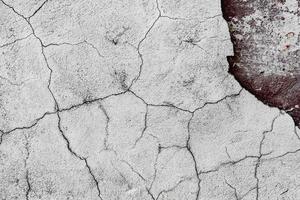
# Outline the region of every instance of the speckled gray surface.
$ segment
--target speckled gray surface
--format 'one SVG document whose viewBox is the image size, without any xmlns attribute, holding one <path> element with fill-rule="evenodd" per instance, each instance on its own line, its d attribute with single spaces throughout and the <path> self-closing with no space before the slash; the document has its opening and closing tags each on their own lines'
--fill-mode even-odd
<svg viewBox="0 0 300 200">
<path fill-rule="evenodd" d="M 1 132 L 0 149 L 0 200 L 184 200 L 300 200 L 300 149 L 299 130 L 290 115 L 274 107 L 267 106 L 240 85 L 228 71 L 229 65 L 226 57 L 235 55 L 227 22 L 223 17 L 220 0 L 169 1 L 165 0 L 71 0 L 0 0 L 0 128 Z"/>
</svg>

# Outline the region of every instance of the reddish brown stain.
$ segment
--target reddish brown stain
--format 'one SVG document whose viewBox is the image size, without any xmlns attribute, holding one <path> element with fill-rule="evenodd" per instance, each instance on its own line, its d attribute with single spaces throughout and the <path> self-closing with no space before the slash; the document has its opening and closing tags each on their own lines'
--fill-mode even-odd
<svg viewBox="0 0 300 200">
<path fill-rule="evenodd" d="M 232 19 L 233 17 L 238 19 L 251 14 L 255 12 L 254 8 L 248 2 L 239 0 L 224 0 L 220 3 L 222 3 L 222 7 L 225 19 L 228 20 Z M 234 5 L 236 6 L 231 6 Z"/>
<path fill-rule="evenodd" d="M 234 46 L 234 56 L 227 57 L 230 64 L 229 71 L 242 86 L 264 103 L 272 107 L 276 107 L 289 113 L 293 118 L 297 126 L 300 127 L 300 65 L 299 60 L 300 50 L 292 50 L 294 45 L 299 45 L 299 36 L 297 44 L 291 44 L 287 43 L 282 46 L 283 37 L 286 38 L 298 37 L 294 32 L 287 32 L 282 35 L 274 33 L 274 28 L 280 29 L 285 23 L 283 15 L 287 13 L 291 15 L 295 15 L 299 16 L 298 12 L 290 11 L 283 7 L 285 0 L 270 1 L 260 0 L 222 0 L 222 9 L 224 18 L 228 23 L 232 41 Z M 262 16 L 258 17 L 251 14 L 258 10 Z M 246 28 L 246 24 L 252 28 Z M 273 66 L 277 67 L 272 71 Z"/>
</svg>

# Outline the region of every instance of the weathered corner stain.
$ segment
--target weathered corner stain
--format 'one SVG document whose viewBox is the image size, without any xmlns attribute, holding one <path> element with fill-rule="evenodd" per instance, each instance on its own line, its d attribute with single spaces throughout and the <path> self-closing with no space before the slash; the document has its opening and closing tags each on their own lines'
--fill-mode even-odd
<svg viewBox="0 0 300 200">
<path fill-rule="evenodd" d="M 300 127 L 300 72 L 299 57 L 300 53 L 299 49 L 299 27 L 297 24 L 299 17 L 297 10 L 297 0 L 257 1 L 229 0 L 222 0 L 222 6 L 223 16 L 228 23 L 231 37 L 234 47 L 234 56 L 228 56 L 229 67 L 229 71 L 243 87 L 253 94 L 264 103 L 272 107 L 276 107 L 289 113 L 293 118 L 297 126 Z"/>
</svg>

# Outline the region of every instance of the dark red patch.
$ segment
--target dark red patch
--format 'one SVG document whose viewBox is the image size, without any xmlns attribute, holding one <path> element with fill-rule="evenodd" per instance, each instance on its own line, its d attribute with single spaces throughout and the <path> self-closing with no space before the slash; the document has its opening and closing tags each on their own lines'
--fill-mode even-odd
<svg viewBox="0 0 300 200">
<path fill-rule="evenodd" d="M 300 50 L 294 50 L 288 51 L 294 47 L 289 43 L 282 45 L 283 37 L 297 37 L 294 32 L 285 33 L 281 35 L 274 34 L 274 28 L 278 29 L 284 26 L 284 22 L 283 13 L 287 12 L 292 15 L 300 15 L 289 10 L 283 10 L 282 6 L 285 2 L 284 0 L 278 1 L 250 0 L 246 1 L 242 0 L 222 0 L 222 9 L 224 18 L 228 22 L 232 41 L 234 46 L 234 56 L 228 57 L 229 65 L 229 71 L 242 86 L 264 103 L 272 107 L 276 107 L 289 113 L 293 118 L 297 126 L 300 127 L 300 65 L 299 60 Z M 256 11 L 261 11 L 262 16 L 251 19 L 251 15 Z M 273 66 L 277 66 L 275 70 L 271 70 Z M 251 29 L 245 27 L 246 23 Z M 249 16 L 246 21 L 246 16 Z"/>
</svg>

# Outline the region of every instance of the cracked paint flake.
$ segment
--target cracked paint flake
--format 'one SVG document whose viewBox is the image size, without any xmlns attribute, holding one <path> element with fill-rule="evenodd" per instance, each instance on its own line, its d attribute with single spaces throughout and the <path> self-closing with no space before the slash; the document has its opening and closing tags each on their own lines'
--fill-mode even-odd
<svg viewBox="0 0 300 200">
<path fill-rule="evenodd" d="M 232 34 L 233 22 L 226 23 L 226 14 L 235 15 L 238 19 L 253 14 L 253 9 L 229 0 L 227 6 L 219 0 L 180 0 L 176 1 L 158 0 L 93 1 L 29 0 L 22 1 L 0 0 L 0 192 L 0 199 L 7 200 L 66 199 L 83 200 L 227 200 L 299 199 L 299 159 L 300 145 L 299 130 L 290 116 L 289 110 L 268 107 L 262 99 L 246 87 L 233 71 L 231 57 L 227 63 L 226 56 L 240 56 L 237 48 L 246 55 L 243 48 L 238 47 L 234 39 L 242 36 Z M 289 53 L 294 53 L 295 34 L 288 33 L 288 38 L 281 43 L 290 42 Z M 270 24 L 274 33 L 284 34 L 286 30 L 276 30 L 277 19 Z M 279 2 L 281 8 L 291 8 L 293 0 Z M 295 20 L 296 13 L 284 10 L 285 16 Z M 276 66 L 268 67 L 268 73 L 278 73 Z M 260 22 L 256 17 L 249 26 Z M 245 13 L 235 12 L 237 7 Z M 251 31 L 246 26 L 242 31 Z M 260 8 L 254 16 L 259 16 Z M 278 9 L 275 5 L 275 16 Z"/>
</svg>

